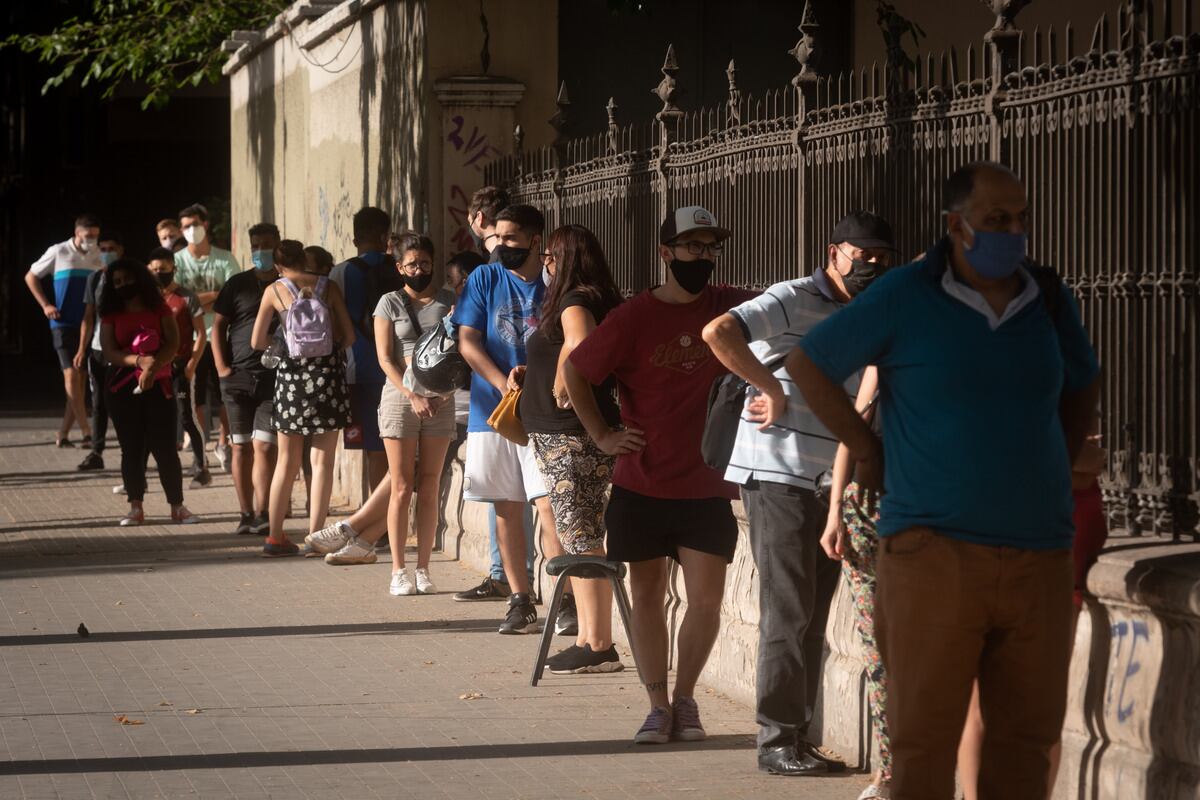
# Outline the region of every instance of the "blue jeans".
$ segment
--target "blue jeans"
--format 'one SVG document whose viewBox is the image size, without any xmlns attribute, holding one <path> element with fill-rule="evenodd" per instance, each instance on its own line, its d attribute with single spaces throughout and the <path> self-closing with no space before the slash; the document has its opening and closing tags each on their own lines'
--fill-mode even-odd
<svg viewBox="0 0 1200 800">
<path fill-rule="evenodd" d="M 494 505 L 489 505 L 489 540 L 491 560 L 490 577 L 494 580 L 507 581 L 503 567 L 497 537 L 497 519 Z M 523 517 L 527 546 L 527 568 L 531 584 L 533 583 L 536 554 L 534 530 L 533 509 L 532 504 L 526 504 L 524 508 Z"/>
</svg>

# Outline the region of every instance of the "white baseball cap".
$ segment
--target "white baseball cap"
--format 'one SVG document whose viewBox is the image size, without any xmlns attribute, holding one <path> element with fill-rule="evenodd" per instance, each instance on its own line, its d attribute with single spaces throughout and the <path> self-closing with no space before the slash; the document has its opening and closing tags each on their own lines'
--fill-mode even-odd
<svg viewBox="0 0 1200 800">
<path fill-rule="evenodd" d="M 689 206 L 679 208 L 667 216 L 660 229 L 660 243 L 668 244 L 680 236 L 691 231 L 704 230 L 712 232 L 719 241 L 731 237 L 731 232 L 727 229 L 718 226 L 715 216 L 705 208 L 698 206 Z"/>
</svg>

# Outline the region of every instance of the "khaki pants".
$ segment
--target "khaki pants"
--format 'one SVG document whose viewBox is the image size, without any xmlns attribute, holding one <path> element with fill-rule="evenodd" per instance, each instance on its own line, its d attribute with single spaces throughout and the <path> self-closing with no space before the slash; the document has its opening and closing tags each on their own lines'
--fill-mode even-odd
<svg viewBox="0 0 1200 800">
<path fill-rule="evenodd" d="M 950 800 L 954 792 L 956 750 L 964 725 L 973 681 L 978 677 L 985 732 L 978 791 L 981 799 L 1032 800 L 1046 796 L 1050 749 L 1060 736 L 1065 709 L 1072 615 L 1072 566 L 1070 550 L 1037 551 L 969 544 L 917 527 L 882 540 L 879 554 L 876 629 L 888 682 L 888 719 L 894 765 L 892 800 Z"/>
</svg>

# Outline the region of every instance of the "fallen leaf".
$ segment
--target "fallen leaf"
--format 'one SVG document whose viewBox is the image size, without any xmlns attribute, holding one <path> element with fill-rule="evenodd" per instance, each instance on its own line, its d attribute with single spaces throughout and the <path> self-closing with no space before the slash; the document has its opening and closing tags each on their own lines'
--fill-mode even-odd
<svg viewBox="0 0 1200 800">
<path fill-rule="evenodd" d="M 116 607 L 117 606 L 120 606 L 124 604 L 124 602 L 120 600 L 119 600 L 115 602 Z"/>
<path fill-rule="evenodd" d="M 434 665 L 435 662 L 431 661 L 423 661 L 424 665 Z"/>
<path fill-rule="evenodd" d="M 202 709 L 194 708 L 192 709 L 187 709 L 184 713 L 191 715 L 197 715 L 202 713 Z"/>
<path fill-rule="evenodd" d="M 459 700 L 474 700 L 483 698 L 484 696 L 481 692 L 473 691 L 459 695 Z"/>
<path fill-rule="evenodd" d="M 173 703 L 164 700 L 157 704 L 162 707 L 166 707 L 173 706 Z"/>
<path fill-rule="evenodd" d="M 123 714 L 121 715 L 114 715 L 113 720 L 123 725 L 143 725 L 144 721 L 130 718 Z"/>
<path fill-rule="evenodd" d="M 22 610 L 17 612 L 18 614 L 23 615 L 29 614 L 30 612 L 26 610 Z"/>
</svg>

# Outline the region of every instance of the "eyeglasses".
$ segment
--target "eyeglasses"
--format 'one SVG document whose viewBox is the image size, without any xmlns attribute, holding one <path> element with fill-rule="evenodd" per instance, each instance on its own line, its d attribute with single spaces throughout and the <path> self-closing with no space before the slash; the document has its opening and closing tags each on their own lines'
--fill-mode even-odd
<svg viewBox="0 0 1200 800">
<path fill-rule="evenodd" d="M 539 254 L 539 255 L 544 266 L 555 261 L 554 253 L 548 252 L 543 252 Z"/>
<path fill-rule="evenodd" d="M 406 272 L 413 273 L 419 272 L 426 273 L 431 273 L 433 269 L 433 262 L 428 260 L 409 262 L 402 265 L 401 269 Z"/>
<path fill-rule="evenodd" d="M 702 256 L 706 251 L 710 256 L 717 257 L 723 253 L 724 247 L 722 242 L 705 243 L 697 241 L 690 241 L 686 242 L 678 242 L 668 245 L 673 248 L 685 248 L 688 253 L 694 256 Z"/>
</svg>

